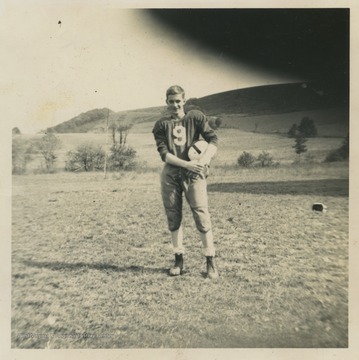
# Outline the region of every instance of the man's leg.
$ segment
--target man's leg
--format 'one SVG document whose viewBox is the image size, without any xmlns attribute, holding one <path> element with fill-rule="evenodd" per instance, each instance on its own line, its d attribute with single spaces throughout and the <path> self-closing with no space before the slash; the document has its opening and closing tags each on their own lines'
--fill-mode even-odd
<svg viewBox="0 0 359 360">
<path fill-rule="evenodd" d="M 161 189 L 163 202 L 166 212 L 168 222 L 168 226 L 171 233 L 171 241 L 175 258 L 174 266 L 169 270 L 169 274 L 173 276 L 181 275 L 183 268 L 183 256 L 184 252 L 183 239 L 183 232 L 181 223 L 182 221 L 182 189 L 178 179 L 178 170 L 167 166 L 165 166 L 161 180 Z"/>
<path fill-rule="evenodd" d="M 199 232 L 203 247 L 205 256 L 215 256 L 215 250 L 213 238 L 213 234 L 212 230 L 210 230 L 205 233 Z"/>
<path fill-rule="evenodd" d="M 204 254 L 207 262 L 207 278 L 214 279 L 218 278 L 218 273 L 214 258 L 215 256 L 215 251 L 211 221 L 208 208 L 207 185 L 205 178 L 198 178 L 195 180 L 184 184 L 186 198 L 191 208 L 196 225 L 199 232 L 203 247 Z"/>
<path fill-rule="evenodd" d="M 171 232 L 171 240 L 174 254 L 184 254 L 183 237 L 183 232 L 182 225 L 181 225 L 178 230 L 174 231 Z"/>
<path fill-rule="evenodd" d="M 212 230 L 210 230 L 205 233 L 200 232 L 200 236 L 203 246 L 204 250 L 204 254 L 206 258 L 207 276 L 210 280 L 217 279 L 219 276 L 215 259 L 215 249 L 213 239 L 213 235 Z"/>
<path fill-rule="evenodd" d="M 169 273 L 172 276 L 177 276 L 182 274 L 184 266 L 183 256 L 184 252 L 183 241 L 183 234 L 182 225 L 178 230 L 174 231 L 171 232 L 171 238 L 173 249 L 173 250 L 175 257 L 175 261 L 174 266 L 170 268 Z"/>
</svg>

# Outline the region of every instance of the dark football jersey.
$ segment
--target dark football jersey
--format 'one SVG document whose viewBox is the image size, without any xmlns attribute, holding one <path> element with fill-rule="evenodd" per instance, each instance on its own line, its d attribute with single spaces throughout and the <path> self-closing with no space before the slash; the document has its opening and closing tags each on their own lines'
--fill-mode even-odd
<svg viewBox="0 0 359 360">
<path fill-rule="evenodd" d="M 184 160 L 189 160 L 188 155 L 188 150 L 192 144 L 198 140 L 201 136 L 209 143 L 217 145 L 218 140 L 217 136 L 213 130 L 209 125 L 206 116 L 201 111 L 195 110 L 190 110 L 182 119 L 178 120 L 169 117 L 165 117 L 156 122 L 152 131 L 155 139 L 158 151 L 163 161 L 165 161 L 166 154 L 170 153 Z"/>
</svg>

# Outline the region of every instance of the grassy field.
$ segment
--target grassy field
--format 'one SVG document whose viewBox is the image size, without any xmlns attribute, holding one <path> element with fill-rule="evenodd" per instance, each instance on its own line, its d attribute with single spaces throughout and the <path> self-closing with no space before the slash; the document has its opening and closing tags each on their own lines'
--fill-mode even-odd
<svg viewBox="0 0 359 360">
<path fill-rule="evenodd" d="M 344 108 L 338 107 L 336 108 L 314 110 L 298 111 L 289 113 L 260 115 L 252 116 L 245 116 L 238 114 L 225 114 L 221 116 L 222 122 L 222 127 L 236 128 L 243 131 L 252 132 L 255 130 L 260 133 L 273 133 L 286 134 L 291 126 L 295 123 L 298 125 L 304 117 L 308 117 L 314 121 L 318 130 L 318 134 L 322 137 L 345 137 L 349 131 L 349 118 L 348 111 Z"/>
<path fill-rule="evenodd" d="M 346 347 L 348 319 L 348 168 L 344 165 L 309 165 L 303 168 L 291 167 L 284 169 L 234 171 L 214 169 L 208 186 L 221 278 L 213 284 L 204 278 L 205 264 L 200 245 L 188 207 L 185 207 L 184 227 L 187 250 L 185 274 L 179 278 L 168 277 L 167 270 L 173 261 L 160 198 L 157 172 L 117 174 L 110 174 L 105 181 L 102 173 L 15 176 L 13 180 L 12 249 L 12 346 L 16 348 L 167 348 L 320 347 Z M 318 201 L 328 205 L 327 213 L 311 212 L 311 204 Z"/>
<path fill-rule="evenodd" d="M 166 274 L 172 263 L 170 238 L 160 197 L 159 178 L 161 164 L 153 143 L 150 123 L 135 125 L 128 141 L 137 151 L 142 170 L 126 173 L 109 173 L 105 180 L 103 173 L 66 173 L 14 176 L 12 206 L 12 347 L 17 348 L 246 348 L 280 347 L 307 348 L 342 348 L 348 345 L 348 163 L 331 164 L 317 163 L 294 166 L 295 154 L 291 146 L 292 140 L 279 135 L 253 134 L 236 129 L 220 129 L 221 149 L 213 162 L 208 188 L 220 275 L 219 282 L 210 282 L 205 277 L 205 263 L 200 244 L 188 206 L 184 208 L 184 227 L 186 249 L 186 272 L 182 277 L 172 278 Z M 278 168 L 260 169 L 239 169 L 234 166 L 241 151 L 249 151 L 256 155 L 263 150 L 270 152 L 281 164 Z M 83 141 L 91 140 L 103 145 L 105 136 L 97 134 L 59 134 L 63 144 L 58 164 L 60 169 L 66 152 Z M 342 138 L 318 138 L 307 141 L 308 149 L 320 162 L 330 150 L 340 146 Z M 311 205 L 315 202 L 322 202 L 329 208 L 326 213 L 312 212 Z"/>
</svg>

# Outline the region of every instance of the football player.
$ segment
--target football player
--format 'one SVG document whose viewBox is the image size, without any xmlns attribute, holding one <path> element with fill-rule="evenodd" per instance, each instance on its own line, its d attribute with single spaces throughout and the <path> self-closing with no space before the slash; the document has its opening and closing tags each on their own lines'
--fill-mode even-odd
<svg viewBox="0 0 359 360">
<path fill-rule="evenodd" d="M 184 89 L 176 85 L 170 87 L 166 93 L 166 99 L 169 115 L 156 122 L 152 131 L 156 142 L 158 152 L 165 164 L 161 176 L 161 192 L 168 223 L 168 227 L 171 233 L 171 238 L 175 260 L 174 266 L 169 271 L 169 275 L 176 276 L 182 274 L 184 267 L 183 254 L 184 254 L 182 222 L 182 200 L 184 194 L 193 214 L 194 220 L 202 242 L 207 268 L 207 277 L 211 279 L 218 279 L 218 272 L 215 261 L 215 250 L 210 215 L 208 208 L 206 172 L 212 158 L 216 154 L 218 137 L 209 125 L 205 115 L 200 111 L 194 109 L 185 114 L 184 106 L 186 101 Z M 190 160 L 188 154 L 190 147 L 199 139 L 201 135 L 208 145 L 199 158 L 195 160 Z"/>
</svg>

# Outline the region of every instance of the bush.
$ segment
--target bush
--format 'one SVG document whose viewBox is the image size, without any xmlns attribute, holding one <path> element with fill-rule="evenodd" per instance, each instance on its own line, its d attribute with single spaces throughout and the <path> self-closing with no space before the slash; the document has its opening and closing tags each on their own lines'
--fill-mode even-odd
<svg viewBox="0 0 359 360">
<path fill-rule="evenodd" d="M 70 171 L 99 171 L 104 170 L 105 164 L 105 152 L 102 148 L 91 143 L 85 143 L 77 147 L 74 151 L 68 152 L 65 170 Z M 136 156 L 136 152 L 133 148 L 123 145 L 121 146 L 112 146 L 111 151 L 107 159 L 107 169 L 112 171 L 125 170 L 131 170 L 136 168 L 137 164 L 135 160 Z"/>
<path fill-rule="evenodd" d="M 263 151 L 261 154 L 260 153 L 256 159 L 256 161 L 259 167 L 269 167 L 278 166 L 279 164 L 278 162 L 274 162 L 273 157 L 267 152 Z"/>
<path fill-rule="evenodd" d="M 325 162 L 331 162 L 340 161 L 344 161 L 349 159 L 349 134 L 343 141 L 341 147 L 337 149 L 330 152 L 327 156 L 325 160 Z"/>
<path fill-rule="evenodd" d="M 66 164 L 65 169 L 67 171 L 96 171 L 104 169 L 105 159 L 105 151 L 99 146 L 94 145 L 90 143 L 85 143 L 80 145 L 73 151 L 68 152 Z"/>
<path fill-rule="evenodd" d="M 306 153 L 304 160 L 306 163 L 310 163 L 312 164 L 316 162 L 316 160 L 315 156 L 311 153 Z"/>
<path fill-rule="evenodd" d="M 113 146 L 111 149 L 111 153 L 109 157 L 108 162 L 109 169 L 114 171 L 123 170 L 131 170 L 136 168 L 136 160 L 135 162 L 136 155 L 136 151 L 132 148 L 128 146 Z"/>
<path fill-rule="evenodd" d="M 210 126 L 213 130 L 217 130 L 221 125 L 222 123 L 222 119 L 218 117 L 206 117 L 208 118 L 208 122 Z"/>
<path fill-rule="evenodd" d="M 342 152 L 338 149 L 331 151 L 326 157 L 324 161 L 327 162 L 333 162 L 342 161 L 344 160 Z"/>
<path fill-rule="evenodd" d="M 272 157 L 269 153 L 264 151 L 256 157 L 250 153 L 244 151 L 239 157 L 237 160 L 237 165 L 240 167 L 250 168 L 251 167 L 271 167 L 278 166 L 280 162 L 275 162 Z"/>
<path fill-rule="evenodd" d="M 244 151 L 239 157 L 237 160 L 237 163 L 239 167 L 242 167 L 247 168 L 252 167 L 256 160 L 256 158 L 250 153 Z"/>
</svg>

